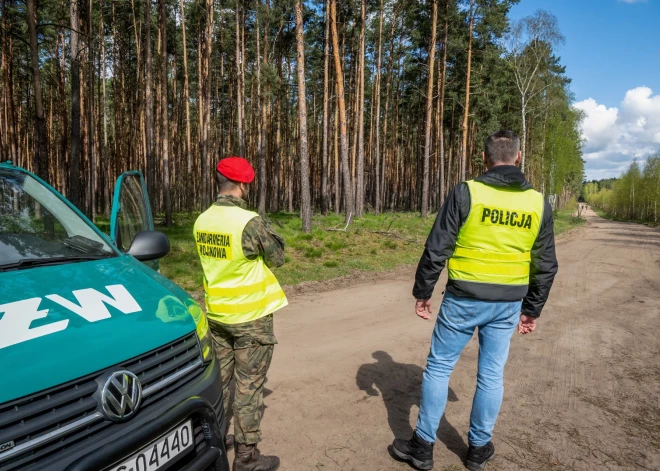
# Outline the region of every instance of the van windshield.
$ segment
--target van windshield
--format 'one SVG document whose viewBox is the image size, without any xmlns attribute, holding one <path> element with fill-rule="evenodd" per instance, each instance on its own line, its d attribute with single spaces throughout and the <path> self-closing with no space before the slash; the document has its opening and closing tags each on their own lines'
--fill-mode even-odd
<svg viewBox="0 0 660 471">
<path fill-rule="evenodd" d="M 13 267 L 19 268 L 44 264 L 111 257 L 117 255 L 112 247 L 83 219 L 74 211 L 54 192 L 26 173 L 9 168 L 0 168 L 0 271 Z"/>
</svg>

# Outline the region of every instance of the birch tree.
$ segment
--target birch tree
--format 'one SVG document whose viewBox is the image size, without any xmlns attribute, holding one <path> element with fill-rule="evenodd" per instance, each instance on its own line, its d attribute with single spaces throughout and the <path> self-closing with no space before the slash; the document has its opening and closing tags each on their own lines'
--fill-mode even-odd
<svg viewBox="0 0 660 471">
<path fill-rule="evenodd" d="M 514 22 L 507 38 L 508 59 L 514 75 L 516 87 L 520 95 L 521 113 L 521 151 L 522 155 L 521 168 L 524 173 L 526 161 L 527 127 L 527 116 L 529 103 L 539 94 L 543 92 L 547 86 L 542 84 L 541 78 L 553 47 L 564 42 L 564 38 L 559 29 L 557 19 L 553 14 L 543 10 L 539 10 L 534 14 Z"/>
</svg>

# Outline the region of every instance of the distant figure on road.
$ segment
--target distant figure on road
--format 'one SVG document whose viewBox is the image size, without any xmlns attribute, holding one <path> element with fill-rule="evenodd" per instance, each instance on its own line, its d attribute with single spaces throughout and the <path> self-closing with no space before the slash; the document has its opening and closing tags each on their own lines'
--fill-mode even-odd
<svg viewBox="0 0 660 471">
<path fill-rule="evenodd" d="M 273 471 L 279 468 L 280 460 L 276 456 L 262 456 L 256 446 L 261 439 L 260 425 L 264 410 L 263 397 L 264 387 L 276 340 L 273 327 L 273 313 L 287 305 L 285 294 L 270 269 L 284 264 L 284 242 L 257 213 L 247 210 L 248 185 L 254 180 L 254 170 L 247 160 L 237 157 L 230 157 L 220 161 L 217 166 L 216 178 L 219 186 L 219 195 L 215 203 L 195 220 L 194 235 L 204 274 L 204 283 L 207 314 L 220 364 L 225 414 L 229 418 L 229 384 L 233 378 L 236 384 L 233 408 L 235 436 L 228 435 L 227 448 L 231 448 L 235 439 L 236 449 L 233 471 Z"/>
<path fill-rule="evenodd" d="M 441 271 L 447 265 L 449 279 L 432 338 L 430 351 L 422 381 L 420 409 L 415 432 L 410 440 L 396 439 L 393 444 L 393 453 L 423 470 L 433 469 L 433 449 L 439 424 L 447 402 L 449 377 L 463 349 L 478 327 L 479 355 L 477 386 L 471 413 L 466 466 L 471 471 L 482 470 L 494 456 L 492 434 L 503 398 L 503 371 L 508 356 L 510 340 L 516 326 L 520 335 L 532 332 L 548 297 L 558 266 L 555 253 L 552 210 L 541 194 L 534 191 L 518 168 L 521 158 L 519 137 L 511 131 L 499 131 L 487 137 L 483 159 L 488 171 L 476 179 L 459 184 L 452 191 L 440 212 L 429 236 L 417 270 L 413 294 L 416 298 L 415 312 L 420 318 L 429 319 L 432 313 L 430 300 Z"/>
</svg>

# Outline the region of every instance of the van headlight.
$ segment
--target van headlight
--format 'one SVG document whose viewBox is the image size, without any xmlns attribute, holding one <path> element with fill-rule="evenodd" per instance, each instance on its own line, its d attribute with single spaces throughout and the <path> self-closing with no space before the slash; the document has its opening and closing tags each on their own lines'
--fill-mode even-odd
<svg viewBox="0 0 660 471">
<path fill-rule="evenodd" d="M 198 337 L 200 342 L 200 346 L 202 351 L 202 355 L 204 363 L 208 363 L 212 360 L 213 356 L 213 343 L 210 328 L 209 330 L 207 326 L 206 333 L 203 337 Z"/>
<path fill-rule="evenodd" d="M 211 331 L 209 327 L 208 321 L 206 316 L 199 305 L 195 302 L 188 305 L 188 309 L 196 324 L 196 332 L 199 340 L 203 360 L 206 364 L 212 360 L 214 351 Z"/>
</svg>

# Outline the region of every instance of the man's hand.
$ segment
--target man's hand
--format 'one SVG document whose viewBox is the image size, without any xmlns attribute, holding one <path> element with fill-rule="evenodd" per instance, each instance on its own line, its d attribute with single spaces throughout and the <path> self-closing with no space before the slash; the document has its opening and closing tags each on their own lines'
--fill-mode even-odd
<svg viewBox="0 0 660 471">
<path fill-rule="evenodd" d="M 521 314 L 519 323 L 518 328 L 518 333 L 523 335 L 534 331 L 536 327 L 536 318 L 527 315 Z"/>
<path fill-rule="evenodd" d="M 415 306 L 415 313 L 423 319 L 428 320 L 432 314 L 432 309 L 430 299 L 424 300 L 417 300 Z"/>
</svg>

